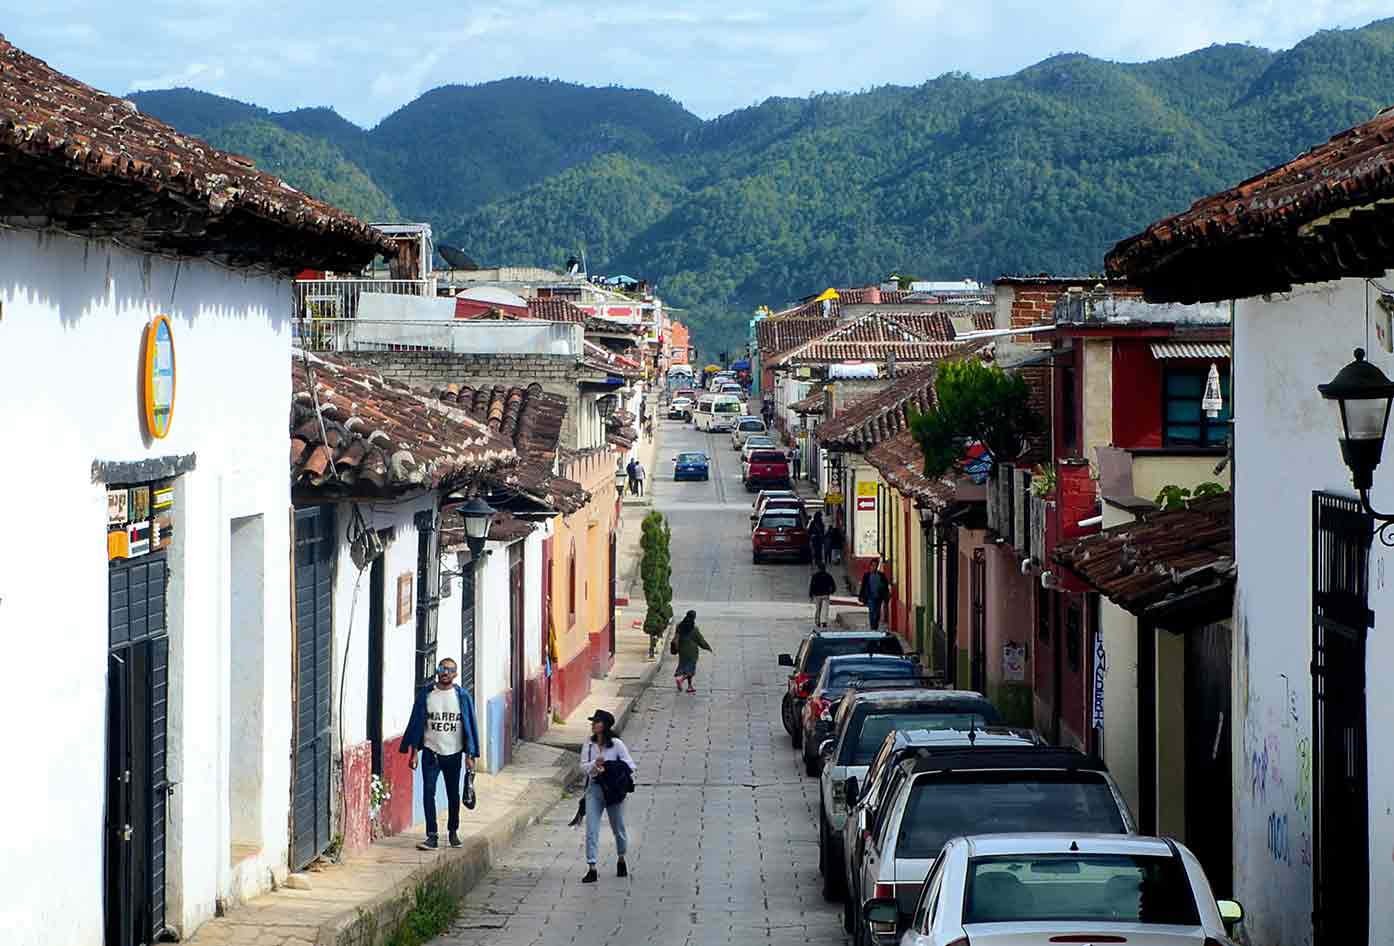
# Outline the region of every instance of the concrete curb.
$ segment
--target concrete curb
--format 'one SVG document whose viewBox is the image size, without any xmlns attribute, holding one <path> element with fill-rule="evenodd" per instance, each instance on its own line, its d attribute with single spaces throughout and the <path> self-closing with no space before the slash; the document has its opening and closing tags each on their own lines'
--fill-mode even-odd
<svg viewBox="0 0 1394 946">
<path fill-rule="evenodd" d="M 500 854 L 514 843 L 522 832 L 538 821 L 565 796 L 567 789 L 577 781 L 578 754 L 572 752 L 560 758 L 554 774 L 529 786 L 515 805 L 516 810 L 492 823 L 480 833 L 464 839 L 463 847 L 457 849 L 443 848 L 438 853 L 421 852 L 422 865 L 390 889 L 340 914 L 320 927 L 315 946 L 380 946 L 414 905 L 416 888 L 427 883 L 441 883 L 456 897 L 462 898 L 490 872 Z"/>
</svg>

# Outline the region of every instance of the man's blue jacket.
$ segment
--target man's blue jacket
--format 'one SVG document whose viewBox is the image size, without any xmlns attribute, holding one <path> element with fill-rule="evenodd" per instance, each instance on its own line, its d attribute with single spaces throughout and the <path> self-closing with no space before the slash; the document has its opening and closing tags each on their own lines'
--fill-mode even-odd
<svg viewBox="0 0 1394 946">
<path fill-rule="evenodd" d="M 424 741 L 428 695 L 435 687 L 434 683 L 418 690 L 411 714 L 398 751 L 406 754 L 412 749 L 423 750 L 425 746 Z M 464 754 L 473 758 L 479 757 L 477 729 L 472 696 L 459 685 L 454 687 L 460 704 L 461 715 L 464 726 Z"/>
</svg>

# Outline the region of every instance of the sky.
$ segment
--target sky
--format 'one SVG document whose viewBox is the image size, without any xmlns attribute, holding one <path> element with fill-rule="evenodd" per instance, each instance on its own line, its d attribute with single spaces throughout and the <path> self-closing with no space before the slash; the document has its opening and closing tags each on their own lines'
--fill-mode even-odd
<svg viewBox="0 0 1394 946">
<path fill-rule="evenodd" d="M 277 110 L 326 104 L 366 128 L 431 88 L 450 83 L 472 84 L 515 75 L 547 76 L 587 84 L 648 88 L 671 96 L 705 119 L 775 97 L 858 90 L 886 84 L 914 85 L 951 70 L 984 77 L 1011 73 L 1060 52 L 1081 52 L 1104 59 L 1140 61 L 1175 55 L 1217 43 L 1248 43 L 1274 49 L 1287 48 L 1319 29 L 1352 28 L 1394 13 L 1394 0 L 836 0 L 590 0 L 493 0 L 489 2 L 388 4 L 358 0 L 154 0 L 134 5 L 100 0 L 0 0 L 0 29 L 11 42 L 85 82 L 115 94 L 177 86 L 193 87 Z"/>
</svg>

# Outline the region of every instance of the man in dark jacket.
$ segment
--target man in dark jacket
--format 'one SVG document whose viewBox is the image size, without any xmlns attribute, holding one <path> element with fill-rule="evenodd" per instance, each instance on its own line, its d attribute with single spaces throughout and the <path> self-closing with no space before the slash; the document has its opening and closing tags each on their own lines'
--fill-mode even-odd
<svg viewBox="0 0 1394 946">
<path fill-rule="evenodd" d="M 827 619 L 830 615 L 830 597 L 836 590 L 836 581 L 827 571 L 823 563 L 819 561 L 817 568 L 811 579 L 809 589 L 809 597 L 815 604 L 815 626 L 828 627 Z"/>
<path fill-rule="evenodd" d="M 472 695 L 454 683 L 458 667 L 453 659 L 445 658 L 438 664 L 436 682 L 418 691 L 399 751 L 409 754 L 409 767 L 416 769 L 419 754 L 422 762 L 423 806 L 426 823 L 426 840 L 417 847 L 423 850 L 438 849 L 438 830 L 435 786 L 438 775 L 444 776 L 448 807 L 449 844 L 453 847 L 462 846 L 458 834 L 462 766 L 471 771 L 480 752 Z"/>
<path fill-rule="evenodd" d="M 825 525 L 821 511 L 815 513 L 812 521 L 809 526 L 808 530 L 813 560 L 820 568 L 825 560 L 827 537 Z"/>
<path fill-rule="evenodd" d="M 878 629 L 882 610 L 889 597 L 889 581 L 881 569 L 879 558 L 863 576 L 859 589 L 858 598 L 868 609 L 870 627 L 873 631 Z"/>
</svg>

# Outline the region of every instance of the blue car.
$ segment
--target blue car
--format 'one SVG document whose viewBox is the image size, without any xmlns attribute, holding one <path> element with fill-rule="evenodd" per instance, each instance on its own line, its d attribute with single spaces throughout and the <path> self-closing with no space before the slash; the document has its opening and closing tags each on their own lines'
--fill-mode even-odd
<svg viewBox="0 0 1394 946">
<path fill-rule="evenodd" d="M 709 479 L 709 460 L 706 454 L 698 452 L 680 453 L 675 459 L 674 480 L 697 479 L 705 481 Z"/>
</svg>

